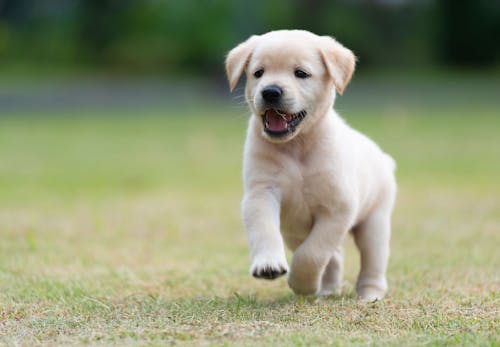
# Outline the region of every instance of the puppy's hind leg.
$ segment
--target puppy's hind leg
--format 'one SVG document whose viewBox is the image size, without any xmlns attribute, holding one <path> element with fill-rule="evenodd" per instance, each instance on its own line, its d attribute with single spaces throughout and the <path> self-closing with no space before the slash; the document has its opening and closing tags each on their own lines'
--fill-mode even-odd
<svg viewBox="0 0 500 347">
<path fill-rule="evenodd" d="M 372 213 L 368 218 L 353 230 L 353 235 L 357 246 L 360 252 L 361 263 L 361 267 L 357 282 L 356 289 L 357 293 L 361 300 L 366 301 L 374 301 L 382 299 L 386 292 L 388 287 L 386 277 L 386 272 L 390 250 L 390 224 L 391 208 L 379 209 Z"/>
<path fill-rule="evenodd" d="M 343 276 L 343 265 L 344 259 L 343 249 L 340 245 L 334 252 L 329 262 L 326 267 L 322 277 L 321 288 L 319 295 L 322 296 L 333 295 L 331 294 L 339 295 L 341 291 L 341 288 Z"/>
</svg>

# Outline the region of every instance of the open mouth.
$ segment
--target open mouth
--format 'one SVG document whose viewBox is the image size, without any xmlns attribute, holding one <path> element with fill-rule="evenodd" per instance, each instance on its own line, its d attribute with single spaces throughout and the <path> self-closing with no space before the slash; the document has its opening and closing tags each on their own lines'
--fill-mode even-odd
<svg viewBox="0 0 500 347">
<path fill-rule="evenodd" d="M 283 111 L 274 109 L 267 109 L 262 117 L 264 126 L 264 131 L 269 135 L 275 137 L 281 137 L 285 136 L 294 132 L 296 128 L 305 117 L 307 113 L 305 110 L 299 112 L 294 114 L 287 113 Z"/>
</svg>

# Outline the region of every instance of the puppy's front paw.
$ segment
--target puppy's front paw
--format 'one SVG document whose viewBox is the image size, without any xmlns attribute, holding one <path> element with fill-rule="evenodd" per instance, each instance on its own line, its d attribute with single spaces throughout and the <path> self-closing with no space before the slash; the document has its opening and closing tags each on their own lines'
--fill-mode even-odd
<svg viewBox="0 0 500 347">
<path fill-rule="evenodd" d="M 292 271 L 288 278 L 288 284 L 295 294 L 300 295 L 314 295 L 318 294 L 319 288 L 318 284 L 312 279 L 308 278 L 303 278 L 296 276 L 292 267 Z"/>
<path fill-rule="evenodd" d="M 270 257 L 257 257 L 253 262 L 251 266 L 250 271 L 251 275 L 255 277 L 255 278 L 272 280 L 281 276 L 288 272 L 288 266 L 285 260 L 273 259 Z"/>
</svg>

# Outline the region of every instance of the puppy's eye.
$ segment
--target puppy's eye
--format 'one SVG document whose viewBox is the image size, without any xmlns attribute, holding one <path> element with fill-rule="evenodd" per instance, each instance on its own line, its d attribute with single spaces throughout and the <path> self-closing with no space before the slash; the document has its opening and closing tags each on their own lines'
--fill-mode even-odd
<svg viewBox="0 0 500 347">
<path fill-rule="evenodd" d="M 303 79 L 308 78 L 311 76 L 310 74 L 300 69 L 296 69 L 294 73 L 297 78 L 299 78 Z"/>
<path fill-rule="evenodd" d="M 264 69 L 260 69 L 256 71 L 255 70 L 254 74 L 253 74 L 255 78 L 259 78 L 262 77 L 263 73 L 264 75 Z"/>
</svg>

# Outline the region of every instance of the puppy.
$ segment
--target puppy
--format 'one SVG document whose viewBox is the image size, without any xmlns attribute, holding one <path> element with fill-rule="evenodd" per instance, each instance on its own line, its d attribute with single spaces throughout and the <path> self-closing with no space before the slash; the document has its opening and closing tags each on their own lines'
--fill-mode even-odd
<svg viewBox="0 0 500 347">
<path fill-rule="evenodd" d="M 244 72 L 247 77 L 245 95 L 252 112 L 247 131 L 243 162 L 244 196 L 242 203 L 242 215 L 250 246 L 251 260 L 250 272 L 255 278 L 274 279 L 289 272 L 284 243 L 294 252 L 287 283 L 295 293 L 303 295 L 326 295 L 340 293 L 343 273 L 343 239 L 351 231 L 361 255 L 361 266 L 356 287 L 358 295 L 362 300 L 371 301 L 381 299 L 387 291 L 386 270 L 388 262 L 392 211 L 396 193 L 395 164 L 392 158 L 386 154 L 370 139 L 348 126 L 333 109 L 336 93 L 342 94 L 355 68 L 355 57 L 351 51 L 332 38 L 298 30 L 280 30 L 257 36 L 253 36 L 230 51 L 225 62 L 231 92 Z"/>
</svg>

